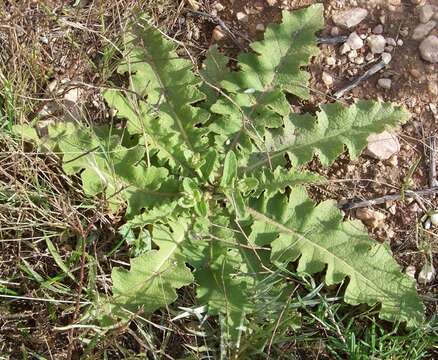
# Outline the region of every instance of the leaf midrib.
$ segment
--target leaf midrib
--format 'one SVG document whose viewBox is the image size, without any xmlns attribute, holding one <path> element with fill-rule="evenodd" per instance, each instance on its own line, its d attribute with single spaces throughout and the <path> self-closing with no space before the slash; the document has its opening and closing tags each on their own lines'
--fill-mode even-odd
<svg viewBox="0 0 438 360">
<path fill-rule="evenodd" d="M 264 85 L 263 89 L 256 98 L 256 104 L 261 100 L 262 100 L 266 97 L 270 90 L 274 88 L 273 86 L 276 82 L 277 77 L 279 73 L 278 70 L 283 64 L 284 61 L 290 57 L 288 56 L 293 49 L 296 49 L 293 42 L 291 41 L 290 45 L 284 54 L 280 46 L 278 46 L 279 40 L 278 42 L 277 33 L 275 33 L 277 46 L 282 54 L 282 57 L 280 61 L 274 69 L 272 78 L 269 84 Z M 234 149 L 236 145 L 237 146 L 239 138 L 246 128 L 245 124 L 245 120 L 251 118 L 255 110 L 255 106 L 253 106 L 250 113 L 247 115 L 242 114 L 245 118 L 240 130 L 239 130 L 230 146 L 230 149 Z M 297 30 L 293 32 L 293 35 L 298 35 L 304 31 L 308 29 L 307 22 Z M 304 65 L 298 65 L 296 69 L 299 72 Z"/>
<path fill-rule="evenodd" d="M 315 145 L 322 141 L 326 141 L 330 142 L 332 139 L 340 137 L 341 135 L 345 137 L 345 134 L 353 134 L 353 136 L 348 138 L 354 138 L 354 136 L 363 132 L 362 128 L 351 128 L 344 131 L 340 132 L 327 137 L 327 136 L 320 137 L 313 141 L 300 144 L 294 144 L 288 145 L 282 149 L 267 153 L 268 156 L 264 159 L 254 163 L 253 165 L 249 166 L 244 170 L 251 171 L 256 168 L 266 163 L 270 160 L 271 161 L 276 158 L 283 155 L 287 152 L 296 150 Z M 342 141 L 342 145 L 346 145 L 343 143 Z M 368 134 L 367 132 L 364 133 Z"/>
<path fill-rule="evenodd" d="M 154 61 L 153 57 L 150 53 L 148 48 L 144 43 L 145 58 L 155 76 L 156 79 L 162 91 L 162 95 L 166 98 L 166 102 L 167 102 L 173 114 L 172 118 L 176 121 L 177 125 L 184 140 L 192 152 L 196 152 L 192 144 L 189 139 L 188 135 L 186 132 L 181 119 L 178 113 L 175 109 L 172 99 L 167 95 L 167 89 L 162 80 L 160 74 Z"/>
<path fill-rule="evenodd" d="M 381 298 L 380 302 L 385 302 L 384 299 L 388 299 L 386 292 L 375 286 L 374 282 L 366 277 L 360 272 L 357 271 L 353 266 L 348 263 L 343 259 L 339 257 L 334 253 L 316 243 L 302 234 L 284 225 L 253 209 L 247 206 L 247 211 L 252 215 L 259 220 L 277 228 L 282 232 L 295 236 L 305 241 L 311 245 L 328 254 L 342 263 L 347 267 L 353 271 L 351 272 L 359 275 L 359 276 L 370 288 L 375 289 L 381 294 Z M 348 276 L 348 274 L 344 274 L 344 276 Z"/>
</svg>

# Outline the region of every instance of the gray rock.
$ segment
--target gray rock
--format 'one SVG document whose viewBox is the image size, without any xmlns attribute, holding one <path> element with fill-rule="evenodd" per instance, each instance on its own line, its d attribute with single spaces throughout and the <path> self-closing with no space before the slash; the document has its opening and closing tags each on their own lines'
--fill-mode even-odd
<svg viewBox="0 0 438 360">
<path fill-rule="evenodd" d="M 389 37 L 385 39 L 387 40 L 386 41 L 387 45 L 394 46 L 396 46 L 396 42 L 394 38 Z"/>
<path fill-rule="evenodd" d="M 415 280 L 416 269 L 415 266 L 411 265 L 409 265 L 406 269 L 405 271 L 406 275 L 407 275 L 413 279 Z"/>
<path fill-rule="evenodd" d="M 358 55 L 356 50 L 354 49 L 350 51 L 349 51 L 348 55 L 347 55 L 351 62 L 352 61 L 358 56 L 356 55 Z"/>
<path fill-rule="evenodd" d="M 375 26 L 373 30 L 371 31 L 375 34 L 378 35 L 382 34 L 384 29 L 382 24 L 378 24 L 380 25 Z"/>
<path fill-rule="evenodd" d="M 242 12 L 238 12 L 237 14 L 236 12 L 236 17 L 238 21 L 243 22 L 248 22 L 248 15 Z"/>
<path fill-rule="evenodd" d="M 386 45 L 386 41 L 384 37 L 381 35 L 370 35 L 367 40 L 367 43 L 370 48 L 371 52 L 374 54 L 379 53 L 383 53 Z"/>
<path fill-rule="evenodd" d="M 322 75 L 322 79 L 324 83 L 327 87 L 329 87 L 334 84 L 332 83 L 334 82 L 333 78 L 329 73 L 325 72 L 323 72 Z"/>
<path fill-rule="evenodd" d="M 354 63 L 360 65 L 364 63 L 364 57 L 362 56 L 358 56 L 358 57 L 354 59 Z"/>
<path fill-rule="evenodd" d="M 420 7 L 419 12 L 419 18 L 421 23 L 426 23 L 431 20 L 436 10 L 437 10 L 434 5 L 428 4 L 425 5 Z"/>
<path fill-rule="evenodd" d="M 392 58 L 391 54 L 386 52 L 382 53 L 381 58 L 382 60 L 385 64 L 389 64 L 391 62 Z"/>
<path fill-rule="evenodd" d="M 438 226 L 438 212 L 434 211 L 436 212 L 432 213 L 430 217 L 431 223 L 434 226 Z"/>
<path fill-rule="evenodd" d="M 421 57 L 425 60 L 431 63 L 437 63 L 438 61 L 438 37 L 434 35 L 430 35 L 425 39 L 421 42 L 419 49 L 420 49 Z"/>
<path fill-rule="evenodd" d="M 372 134 L 367 138 L 368 143 L 365 154 L 376 159 L 381 160 L 387 160 L 393 155 L 400 151 L 400 144 L 397 136 L 386 131 L 379 134 Z"/>
<path fill-rule="evenodd" d="M 373 52 L 372 54 L 371 52 L 367 54 L 365 58 L 365 60 L 369 62 L 369 61 L 373 61 L 374 59 L 374 57 Z"/>
<path fill-rule="evenodd" d="M 346 42 L 350 47 L 352 49 L 359 49 L 364 45 L 363 41 L 360 37 L 356 32 L 354 32 L 350 34 Z"/>
<path fill-rule="evenodd" d="M 378 85 L 382 88 L 386 89 L 390 89 L 392 84 L 392 83 L 391 79 L 385 78 L 380 78 L 378 81 Z"/>
<path fill-rule="evenodd" d="M 420 24 L 415 28 L 413 32 L 412 39 L 417 40 L 423 39 L 424 38 L 434 29 L 436 25 L 436 21 L 432 20 L 424 24 Z"/>
<path fill-rule="evenodd" d="M 386 217 L 383 213 L 367 208 L 360 208 L 356 210 L 356 218 L 357 218 L 363 222 L 364 224 L 373 228 L 378 228 L 383 226 L 384 225 L 384 221 Z"/>
<path fill-rule="evenodd" d="M 367 17 L 368 13 L 369 12 L 365 9 L 361 8 L 353 8 L 353 9 L 342 11 L 338 13 L 333 16 L 333 20 L 336 25 L 339 26 L 346 28 L 350 28 L 355 26 L 357 25 Z"/>
<path fill-rule="evenodd" d="M 418 282 L 422 284 L 426 284 L 430 283 L 434 280 L 436 273 L 434 266 L 431 263 L 427 262 L 423 267 L 418 276 Z"/>
<path fill-rule="evenodd" d="M 327 57 L 326 60 L 326 64 L 330 66 L 335 66 L 336 64 L 336 59 L 333 57 Z"/>
<path fill-rule="evenodd" d="M 340 50 L 340 54 L 343 55 L 347 53 L 351 50 L 350 46 L 346 43 L 345 43 L 341 45 Z"/>
<path fill-rule="evenodd" d="M 340 29 L 337 27 L 335 26 L 331 28 L 331 36 L 333 36 L 334 37 L 339 35 L 340 33 Z"/>
</svg>

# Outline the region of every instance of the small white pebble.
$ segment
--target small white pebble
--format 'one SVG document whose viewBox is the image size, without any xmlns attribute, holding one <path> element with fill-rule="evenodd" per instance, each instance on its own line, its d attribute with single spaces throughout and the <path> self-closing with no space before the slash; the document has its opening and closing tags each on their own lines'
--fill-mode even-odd
<svg viewBox="0 0 438 360">
<path fill-rule="evenodd" d="M 391 62 L 392 58 L 391 54 L 384 52 L 381 56 L 382 60 L 385 64 L 389 64 Z"/>
<path fill-rule="evenodd" d="M 349 59 L 352 60 L 356 58 L 357 56 L 357 51 L 353 49 L 354 50 L 349 51 L 348 56 Z"/>
<path fill-rule="evenodd" d="M 343 55 L 347 53 L 351 50 L 350 46 L 346 43 L 344 43 L 340 48 L 340 54 Z"/>
<path fill-rule="evenodd" d="M 378 81 L 378 85 L 382 88 L 386 89 L 390 89 L 392 84 L 392 83 L 391 79 L 385 78 L 380 78 Z"/>
<path fill-rule="evenodd" d="M 336 65 L 336 59 L 333 57 L 327 57 L 326 60 L 326 64 L 330 66 L 332 66 Z"/>
<path fill-rule="evenodd" d="M 242 12 L 238 12 L 237 14 L 236 12 L 236 17 L 238 21 L 244 22 L 248 22 L 248 15 Z"/>
<path fill-rule="evenodd" d="M 216 3 L 214 6 L 215 10 L 219 11 L 219 12 L 224 10 L 225 8 L 225 6 L 220 3 Z"/>
<path fill-rule="evenodd" d="M 365 60 L 369 62 L 374 60 L 374 54 L 370 52 L 366 55 Z"/>
<path fill-rule="evenodd" d="M 40 41 L 40 42 L 44 44 L 48 44 L 49 42 L 48 38 L 44 35 L 42 37 L 41 35 L 39 39 Z"/>
<path fill-rule="evenodd" d="M 382 34 L 384 29 L 383 30 L 383 26 L 384 25 L 380 24 L 375 27 L 374 28 L 372 31 L 374 34 L 378 35 Z"/>
<path fill-rule="evenodd" d="M 265 30 L 265 28 L 264 24 L 260 23 L 256 25 L 256 29 L 257 31 L 261 31 L 261 32 Z"/>
<path fill-rule="evenodd" d="M 434 226 L 437 226 L 438 224 L 438 212 L 434 212 L 430 217 L 431 224 Z"/>
<path fill-rule="evenodd" d="M 327 87 L 329 87 L 333 84 L 334 80 L 333 82 L 333 77 L 329 74 L 327 72 L 323 72 L 322 75 L 322 79 L 324 83 Z"/>
<path fill-rule="evenodd" d="M 354 32 L 350 34 L 346 42 L 347 46 L 348 44 L 351 49 L 360 49 L 362 46 L 363 48 L 364 43 L 360 36 L 355 32 Z"/>
<path fill-rule="evenodd" d="M 396 42 L 394 38 L 389 37 L 387 38 L 386 39 L 386 44 L 392 46 L 396 46 Z"/>
<path fill-rule="evenodd" d="M 424 229 L 426 230 L 429 230 L 430 229 L 432 224 L 430 218 L 429 218 L 425 221 L 424 225 Z"/>
<path fill-rule="evenodd" d="M 406 275 L 407 275 L 413 279 L 415 280 L 416 269 L 415 266 L 411 265 L 409 265 L 406 269 L 405 271 Z"/>
<path fill-rule="evenodd" d="M 362 56 L 358 56 L 357 59 L 356 57 L 354 62 L 359 65 L 360 65 L 364 63 L 364 57 Z"/>
<path fill-rule="evenodd" d="M 432 263 L 426 262 L 426 263 L 423 267 L 418 276 L 418 282 L 421 284 L 426 284 L 430 283 L 434 280 L 436 273 L 436 271 Z"/>
<path fill-rule="evenodd" d="M 334 37 L 339 35 L 340 33 L 340 31 L 338 27 L 335 26 L 331 28 L 331 36 L 333 36 Z"/>
<path fill-rule="evenodd" d="M 397 42 L 397 46 L 403 46 L 404 43 L 402 39 L 398 39 Z"/>
</svg>

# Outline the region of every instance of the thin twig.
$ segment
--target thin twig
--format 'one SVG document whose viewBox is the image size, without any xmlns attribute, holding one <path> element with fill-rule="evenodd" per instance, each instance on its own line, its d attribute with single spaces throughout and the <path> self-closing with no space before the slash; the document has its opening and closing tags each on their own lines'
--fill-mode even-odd
<svg viewBox="0 0 438 360">
<path fill-rule="evenodd" d="M 429 160 L 429 186 L 432 188 L 438 186 L 438 184 L 436 172 L 436 137 L 434 134 L 430 139 Z"/>
<path fill-rule="evenodd" d="M 383 61 L 383 60 L 376 64 L 368 70 L 363 74 L 353 80 L 354 81 L 343 88 L 337 91 L 334 95 L 335 98 L 339 98 L 343 96 L 345 93 L 350 91 L 354 88 L 358 86 L 361 82 L 366 80 L 379 71 L 384 68 L 387 64 L 387 63 Z"/>
<path fill-rule="evenodd" d="M 346 41 L 348 38 L 348 36 L 344 35 L 339 35 L 341 36 L 327 37 L 317 37 L 317 43 L 320 44 L 340 44 L 346 42 Z"/>
<path fill-rule="evenodd" d="M 240 50 L 246 52 L 246 50 L 239 42 L 234 34 L 224 22 L 223 20 L 218 17 L 205 12 L 194 10 L 189 10 L 189 9 L 186 11 L 192 14 L 204 17 L 208 19 L 219 26 L 229 35 L 231 39 L 236 45 Z"/>
<path fill-rule="evenodd" d="M 366 207 L 384 203 L 389 201 L 393 201 L 400 200 L 402 197 L 407 198 L 416 198 L 422 196 L 430 196 L 435 195 L 438 191 L 438 186 L 416 191 L 407 190 L 403 193 L 388 195 L 373 199 L 361 201 L 355 201 L 349 202 L 345 204 L 338 204 L 338 208 L 345 210 L 350 210 L 352 209 Z"/>
</svg>

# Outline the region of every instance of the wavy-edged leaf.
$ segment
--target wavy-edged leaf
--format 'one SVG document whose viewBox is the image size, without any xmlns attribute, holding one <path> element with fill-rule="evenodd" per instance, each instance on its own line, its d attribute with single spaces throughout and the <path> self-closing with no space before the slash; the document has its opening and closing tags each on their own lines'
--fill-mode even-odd
<svg viewBox="0 0 438 360">
<path fill-rule="evenodd" d="M 306 99 L 310 96 L 307 84 L 310 78 L 310 74 L 301 68 L 309 64 L 311 57 L 316 56 L 319 52 L 316 42 L 315 33 L 324 27 L 323 4 L 316 4 L 294 12 L 283 11 L 281 24 L 270 24 L 264 34 L 264 40 L 255 42 L 250 45 L 254 52 L 241 54 L 238 58 L 239 71 L 232 74 L 222 83 L 225 89 L 231 92 L 239 92 L 243 90 L 252 89 L 260 93 L 262 98 L 269 89 L 278 88 Z"/>
<path fill-rule="evenodd" d="M 202 106 L 208 108 L 216 101 L 219 95 L 217 91 L 214 87 L 219 88 L 221 87 L 220 83 L 229 74 L 229 70 L 227 66 L 229 60 L 226 56 L 219 52 L 217 45 L 214 45 L 209 48 L 207 52 L 206 57 L 203 63 L 203 68 L 201 72 L 200 72 L 204 82 L 201 87 L 201 91 L 206 95 L 206 99 Z"/>
<path fill-rule="evenodd" d="M 257 185 L 255 186 L 253 196 L 258 197 L 263 191 L 265 196 L 269 197 L 279 192 L 284 192 L 285 188 L 289 187 L 290 188 L 300 185 L 325 182 L 325 178 L 319 174 L 308 171 L 295 169 L 289 169 L 289 170 L 279 167 L 277 167 L 274 172 L 268 169 L 264 169 L 254 174 L 252 178 L 257 179 Z"/>
<path fill-rule="evenodd" d="M 194 281 L 190 269 L 186 266 L 184 257 L 181 250 L 183 243 L 186 239 L 186 225 L 182 220 L 178 223 L 170 223 L 169 226 L 159 225 L 154 226 L 152 237 L 153 242 L 158 246 L 158 250 L 151 250 L 140 256 L 132 259 L 130 270 L 119 268 L 113 268 L 112 272 L 113 288 L 113 297 L 112 301 L 118 313 L 121 307 L 136 312 L 141 306 L 146 313 L 150 313 L 161 307 L 167 306 L 177 299 L 176 289 L 189 285 Z"/>
<path fill-rule="evenodd" d="M 371 306 L 381 303 L 380 317 L 391 321 L 400 320 L 412 325 L 420 323 L 423 318 L 423 305 L 416 291 L 415 282 L 403 273 L 395 261 L 387 244 L 380 244 L 369 238 L 359 221 L 342 221 L 342 216 L 333 201 L 327 201 L 315 206 L 302 188 L 294 188 L 289 196 L 279 194 L 270 198 L 263 197 L 247 208 L 254 221 L 250 238 L 258 247 L 270 244 L 272 248 L 271 261 L 283 267 L 290 263 L 298 260 L 298 271 L 312 274 L 326 270 L 325 280 L 328 285 L 342 283 L 347 276 L 349 280 L 345 291 L 344 300 L 353 305 L 365 303 Z"/>
<path fill-rule="evenodd" d="M 130 129 L 145 129 L 152 147 L 157 147 L 160 156 L 169 161 L 172 166 L 181 166 L 193 170 L 198 168 L 202 163 L 200 154 L 206 150 L 207 142 L 205 136 L 207 129 L 200 126 L 208 120 L 210 114 L 203 109 L 192 105 L 204 99 L 205 95 L 198 88 L 201 80 L 193 74 L 192 63 L 177 56 L 175 49 L 175 44 L 165 39 L 159 32 L 143 21 L 132 28 L 132 33 L 126 46 L 129 50 L 123 62 L 118 69 L 118 73 L 128 73 L 130 77 L 130 91 L 137 94 L 136 102 L 120 99 L 121 92 L 116 96 L 113 91 L 106 94 L 107 101 L 118 108 L 121 115 L 127 117 L 131 123 Z M 148 106 L 140 105 L 143 97 L 156 116 L 143 116 L 150 113 Z"/>
<path fill-rule="evenodd" d="M 143 158 L 145 150 L 138 146 L 133 147 L 129 149 L 120 144 L 120 135 L 113 133 L 109 127 L 103 127 L 91 129 L 84 126 L 76 125 L 72 123 L 60 123 L 49 126 L 49 135 L 63 154 L 63 168 L 66 173 L 71 175 L 79 173 L 82 180 L 82 184 L 85 194 L 92 196 L 101 193 L 105 193 L 111 207 L 116 209 L 124 200 L 122 194 L 123 184 L 120 180 L 118 172 L 122 167 L 134 167 L 137 162 Z"/>
<path fill-rule="evenodd" d="M 290 93 L 306 99 L 309 98 L 308 82 L 311 74 L 303 70 L 303 66 L 308 65 L 311 58 L 319 53 L 316 43 L 315 33 L 324 27 L 323 4 L 317 4 L 307 8 L 292 12 L 283 11 L 281 24 L 270 24 L 264 35 L 264 40 L 252 43 L 253 52 L 241 54 L 238 59 L 239 71 L 230 73 L 222 82 L 222 86 L 231 96 L 221 98 L 212 108 L 213 112 L 223 115 L 224 119 L 215 123 L 211 130 L 226 138 L 231 136 L 231 147 L 247 142 L 244 137 L 249 136 L 261 150 L 264 136 L 264 128 L 277 128 L 282 126 L 284 117 L 289 114 L 289 105 L 284 92 Z"/>
<path fill-rule="evenodd" d="M 284 128 L 271 130 L 266 136 L 265 143 L 270 152 L 257 153 L 249 163 L 246 170 L 251 171 L 270 164 L 284 164 L 286 153 L 293 165 L 299 165 L 307 163 L 317 154 L 323 165 L 330 165 L 344 150 L 344 145 L 348 150 L 351 158 L 356 159 L 367 144 L 367 139 L 370 134 L 382 132 L 387 128 L 396 126 L 405 123 L 409 117 L 409 113 L 402 107 L 386 103 L 371 101 L 361 101 L 350 106 L 346 106 L 339 103 L 327 104 L 322 106 L 316 117 L 309 115 L 291 114 L 289 119 Z"/>
<path fill-rule="evenodd" d="M 131 148 L 127 148 L 120 144 L 120 134 L 112 134 L 108 127 L 104 127 L 91 129 L 69 123 L 61 123 L 49 127 L 49 133 L 63 154 L 63 169 L 68 174 L 80 173 L 85 194 L 92 196 L 104 192 L 111 208 L 115 210 L 126 201 L 128 205 L 127 212 L 128 217 L 138 214 L 142 209 L 174 201 L 180 196 L 178 186 L 174 179 L 168 176 L 168 169 L 148 165 L 142 160 L 144 156 L 144 148 L 137 145 Z"/>
</svg>

